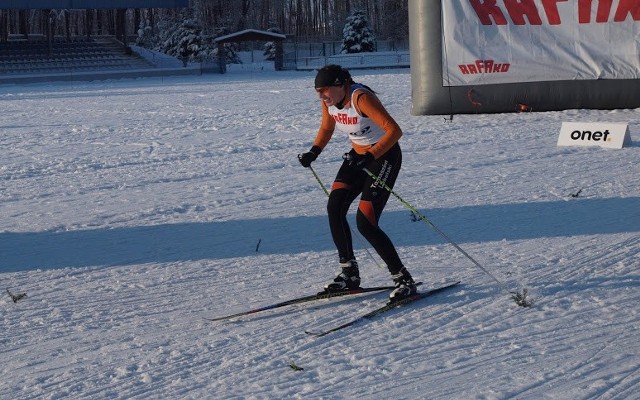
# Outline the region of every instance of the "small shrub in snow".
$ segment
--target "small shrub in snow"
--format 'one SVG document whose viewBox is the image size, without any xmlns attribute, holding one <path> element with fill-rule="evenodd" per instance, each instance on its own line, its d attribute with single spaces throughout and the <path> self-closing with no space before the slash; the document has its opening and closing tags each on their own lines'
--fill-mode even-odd
<svg viewBox="0 0 640 400">
<path fill-rule="evenodd" d="M 534 299 L 528 297 L 528 292 L 526 288 L 525 288 L 520 292 L 511 292 L 512 294 L 512 298 L 517 305 L 525 308 L 532 307 L 534 303 Z"/>
<path fill-rule="evenodd" d="M 6 290 L 9 295 L 14 303 L 16 303 L 22 299 L 26 297 L 27 297 L 26 293 L 16 294 L 11 293 L 8 288 L 7 290 Z"/>
</svg>

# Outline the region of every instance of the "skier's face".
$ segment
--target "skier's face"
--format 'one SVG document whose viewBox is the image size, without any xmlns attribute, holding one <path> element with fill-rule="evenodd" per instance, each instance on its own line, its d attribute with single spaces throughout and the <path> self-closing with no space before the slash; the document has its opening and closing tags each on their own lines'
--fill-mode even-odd
<svg viewBox="0 0 640 400">
<path fill-rule="evenodd" d="M 316 92 L 317 92 L 320 99 L 328 106 L 336 105 L 344 98 L 345 94 L 345 90 L 344 86 L 329 86 L 327 87 L 316 88 Z"/>
</svg>

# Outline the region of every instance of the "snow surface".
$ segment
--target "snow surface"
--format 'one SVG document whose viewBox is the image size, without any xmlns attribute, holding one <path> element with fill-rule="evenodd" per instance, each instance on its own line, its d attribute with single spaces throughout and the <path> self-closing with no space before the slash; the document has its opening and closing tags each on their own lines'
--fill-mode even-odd
<svg viewBox="0 0 640 400">
<path fill-rule="evenodd" d="M 410 116 L 410 71 L 404 70 L 353 71 L 357 80 L 373 86 L 403 129 L 404 166 L 395 191 L 422 212 L 503 284 L 503 288 L 421 221 L 414 222 L 402 203 L 391 197 L 381 221 L 413 275 L 430 287 L 452 279 L 463 280 L 461 286 L 415 305 L 320 338 L 308 337 L 303 330 L 330 328 L 385 303 L 386 292 L 330 300 L 214 323 L 203 319 L 233 313 L 316 292 L 337 273 L 337 260 L 326 222 L 325 195 L 309 170 L 300 167 L 295 155 L 309 148 L 320 121 L 320 107 L 312 86 L 313 72 L 238 71 L 223 75 L 0 87 L 0 290 L 0 399 L 523 399 L 640 399 L 640 170 L 640 109 L 607 111 L 569 110 L 565 112 L 457 115 L 450 122 L 441 116 Z M 562 121 L 629 122 L 633 144 L 620 150 L 555 146 Z M 328 187 L 349 143 L 337 135 L 313 166 Z M 356 240 L 364 286 L 390 284 L 389 272 Z M 532 308 L 517 307 L 506 290 L 527 288 L 536 301 Z M 6 291 L 28 296 L 14 303 Z"/>
</svg>

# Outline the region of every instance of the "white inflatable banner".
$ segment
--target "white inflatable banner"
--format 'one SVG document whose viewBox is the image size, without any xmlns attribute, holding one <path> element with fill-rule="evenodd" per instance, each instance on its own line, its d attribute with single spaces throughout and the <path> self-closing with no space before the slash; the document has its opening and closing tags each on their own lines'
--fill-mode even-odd
<svg viewBox="0 0 640 400">
<path fill-rule="evenodd" d="M 568 80 L 621 79 L 640 79 L 640 0 L 442 0 L 443 52 L 443 86 L 459 86 L 485 84 Z"/>
</svg>

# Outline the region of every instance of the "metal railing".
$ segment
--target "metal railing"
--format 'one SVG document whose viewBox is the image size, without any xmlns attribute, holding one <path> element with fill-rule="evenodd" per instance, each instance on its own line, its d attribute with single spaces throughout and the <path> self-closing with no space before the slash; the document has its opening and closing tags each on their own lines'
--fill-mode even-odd
<svg viewBox="0 0 640 400">
<path fill-rule="evenodd" d="M 399 67 L 410 67 L 410 56 L 408 51 L 400 51 L 398 52 L 365 53 L 347 54 L 341 54 L 329 56 L 317 57 L 309 57 L 299 58 L 295 63 L 289 62 L 285 59 L 285 65 L 289 69 L 307 70 L 316 69 L 328 64 L 338 64 L 348 68 L 371 68 L 378 67 L 382 68 Z M 289 68 L 294 65 L 296 68 Z"/>
</svg>

